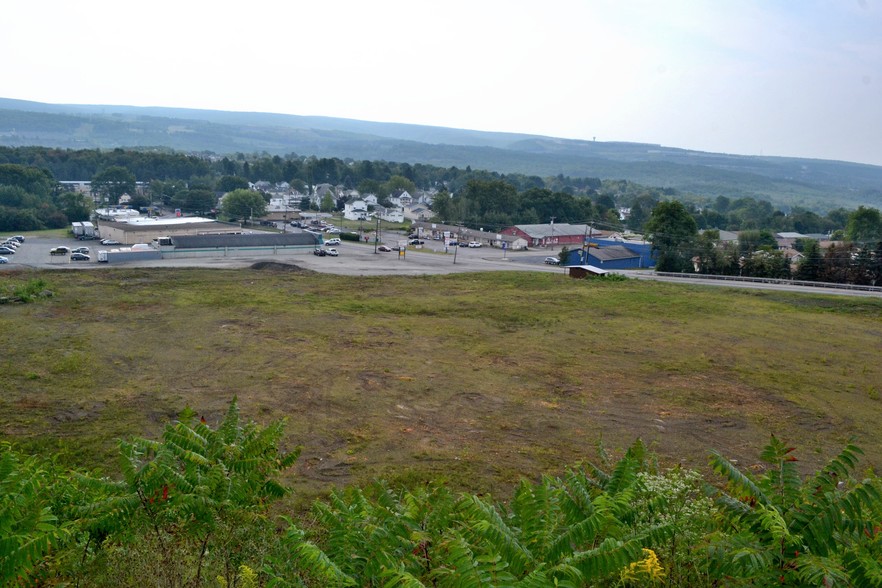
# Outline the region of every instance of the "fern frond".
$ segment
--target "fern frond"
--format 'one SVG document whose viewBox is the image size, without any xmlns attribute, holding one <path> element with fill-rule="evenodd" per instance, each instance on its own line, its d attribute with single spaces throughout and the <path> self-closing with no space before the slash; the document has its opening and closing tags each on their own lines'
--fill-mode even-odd
<svg viewBox="0 0 882 588">
<path fill-rule="evenodd" d="M 852 552 L 846 553 L 843 557 L 843 566 L 848 573 L 853 585 L 869 588 L 882 588 L 882 558 L 874 557 L 870 552 Z"/>
<path fill-rule="evenodd" d="M 388 578 L 383 585 L 384 588 L 426 588 L 425 584 L 404 569 L 400 568 L 392 570 L 387 570 L 381 574 L 381 578 Z"/>
<path fill-rule="evenodd" d="M 796 560 L 797 570 L 797 577 L 803 586 L 823 586 L 827 587 L 846 586 L 853 586 L 840 563 L 832 558 L 822 557 L 811 554 L 803 554 Z M 869 586 L 866 584 L 857 584 L 861 586 Z"/>
<path fill-rule="evenodd" d="M 474 536 L 475 541 L 483 543 L 492 548 L 492 552 L 500 554 L 511 568 L 513 574 L 518 575 L 522 573 L 535 562 L 533 554 L 519 540 L 518 534 L 506 524 L 496 509 L 475 496 L 468 496 L 462 503 L 464 512 L 467 516 L 466 525 Z"/>
<path fill-rule="evenodd" d="M 237 396 L 233 396 L 224 419 L 217 430 L 225 444 L 229 445 L 237 440 L 240 433 L 240 419 Z"/>
<path fill-rule="evenodd" d="M 638 541 L 620 542 L 610 538 L 603 541 L 597 548 L 586 551 L 576 553 L 562 563 L 578 570 L 586 583 L 592 583 L 600 581 L 618 572 L 626 566 L 642 558 L 642 547 Z"/>
<path fill-rule="evenodd" d="M 747 492 L 749 497 L 754 499 L 764 505 L 770 505 L 769 499 L 754 481 L 716 451 L 711 451 L 710 464 L 715 472 L 728 480 L 729 484 L 738 490 Z"/>
</svg>

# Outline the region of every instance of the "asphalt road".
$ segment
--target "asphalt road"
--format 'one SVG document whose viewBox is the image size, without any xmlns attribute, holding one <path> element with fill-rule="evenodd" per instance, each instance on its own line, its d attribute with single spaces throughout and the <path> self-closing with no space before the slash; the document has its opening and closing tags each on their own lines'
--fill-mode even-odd
<svg viewBox="0 0 882 588">
<path fill-rule="evenodd" d="M 259 262 L 272 261 L 294 265 L 317 272 L 356 276 L 444 274 L 502 270 L 565 273 L 564 269 L 543 263 L 546 256 L 557 256 L 558 250 L 519 251 L 515 252 L 486 247 L 476 248 L 458 247 L 444 252 L 443 243 L 428 240 L 421 249 L 410 249 L 402 254 L 398 252 L 375 252 L 374 245 L 344 241 L 336 248 L 340 253 L 339 257 L 318 257 L 309 252 L 280 251 L 276 254 L 186 258 L 155 260 L 110 265 L 97 262 L 97 250 L 105 248 L 96 241 L 76 241 L 72 239 L 29 237 L 14 255 L 6 255 L 11 263 L 0 265 L 0 272 L 23 268 L 46 269 L 101 269 L 109 267 L 196 267 L 245 268 Z M 692 284 L 706 286 L 754 289 L 864 297 L 882 297 L 880 292 L 857 291 L 779 284 L 740 282 L 658 276 L 649 270 L 623 270 L 617 272 L 632 278 Z M 62 245 L 71 248 L 89 246 L 92 259 L 88 261 L 71 261 L 69 256 L 50 256 L 49 249 Z M 385 243 L 395 245 L 402 236 L 384 233 Z"/>
</svg>

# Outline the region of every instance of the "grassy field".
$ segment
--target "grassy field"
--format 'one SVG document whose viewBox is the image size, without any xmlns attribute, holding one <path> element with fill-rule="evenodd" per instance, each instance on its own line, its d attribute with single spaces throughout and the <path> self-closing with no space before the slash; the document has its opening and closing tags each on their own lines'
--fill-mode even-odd
<svg viewBox="0 0 882 588">
<path fill-rule="evenodd" d="M 187 405 L 215 424 L 235 394 L 244 415 L 260 423 L 288 418 L 288 443 L 305 447 L 291 482 L 302 498 L 319 494 L 331 486 L 382 478 L 410 484 L 433 478 L 473 492 L 503 492 L 520 477 L 560 472 L 564 467 L 595 458 L 598 440 L 615 453 L 641 436 L 667 462 L 703 468 L 711 448 L 749 467 L 772 432 L 799 447 L 807 470 L 829 459 L 852 437 L 867 452 L 867 465 L 882 466 L 882 353 L 882 300 L 742 291 L 640 282 L 575 281 L 558 274 L 516 272 L 404 278 L 319 275 L 273 264 L 249 270 L 135 269 L 0 274 L 0 290 L 40 277 L 55 295 L 33 304 L 0 305 L 0 436 L 31 452 L 58 452 L 70 463 L 114 473 L 117 438 L 155 435 Z"/>
</svg>

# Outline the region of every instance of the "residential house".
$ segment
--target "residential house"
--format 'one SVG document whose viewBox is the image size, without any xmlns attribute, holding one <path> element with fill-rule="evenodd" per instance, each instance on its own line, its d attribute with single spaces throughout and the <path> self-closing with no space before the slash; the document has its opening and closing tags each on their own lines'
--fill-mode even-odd
<svg viewBox="0 0 882 588">
<path fill-rule="evenodd" d="M 394 204 L 399 207 L 405 207 L 410 206 L 413 202 L 413 197 L 405 190 L 400 189 L 393 191 L 389 198 L 390 202 Z"/>
<path fill-rule="evenodd" d="M 797 232 L 780 232 L 775 234 L 775 238 L 777 243 L 777 248 L 780 250 L 792 249 L 797 239 L 803 239 L 808 238 L 807 236 Z"/>
<path fill-rule="evenodd" d="M 384 221 L 394 223 L 401 223 L 405 221 L 404 213 L 404 209 L 400 207 L 392 207 L 388 208 L 377 206 L 375 209 L 375 215 Z"/>
<path fill-rule="evenodd" d="M 351 220 L 367 220 L 369 216 L 368 205 L 366 201 L 362 199 L 352 199 L 344 204 L 344 218 Z"/>
</svg>

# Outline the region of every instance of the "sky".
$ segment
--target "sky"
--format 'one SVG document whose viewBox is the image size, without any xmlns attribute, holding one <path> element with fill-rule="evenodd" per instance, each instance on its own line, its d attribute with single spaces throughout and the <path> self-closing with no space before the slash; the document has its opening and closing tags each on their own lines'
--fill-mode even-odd
<svg viewBox="0 0 882 588">
<path fill-rule="evenodd" d="M 189 0 L 138 2 L 95 0 L 4 0 L 0 39 L 0 97 L 60 104 L 102 104 L 175 107 L 325 116 L 603 141 L 629 141 L 724 153 L 820 158 L 882 165 L 882 0 L 370 0 L 251 0 L 244 2 Z"/>
</svg>

